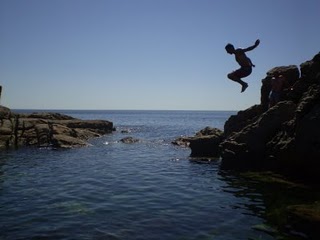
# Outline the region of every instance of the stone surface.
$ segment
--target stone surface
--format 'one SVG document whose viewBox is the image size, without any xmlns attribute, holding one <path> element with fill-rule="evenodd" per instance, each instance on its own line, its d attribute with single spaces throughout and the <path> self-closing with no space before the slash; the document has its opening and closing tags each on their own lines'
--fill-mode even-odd
<svg viewBox="0 0 320 240">
<path fill-rule="evenodd" d="M 21 114 L 13 114 L 8 108 L 0 107 L 0 148 L 6 148 L 24 146 L 49 147 L 52 148 L 70 148 L 86 146 L 89 139 L 94 137 L 98 137 L 104 134 L 111 133 L 113 129 L 113 123 L 108 121 L 98 120 L 84 120 L 76 119 L 70 116 L 57 113 L 43 113 Z"/>
<path fill-rule="evenodd" d="M 195 136 L 191 137 L 180 137 L 173 141 L 172 143 L 176 145 L 186 147 L 190 147 L 191 149 L 191 157 L 219 157 L 220 155 L 220 148 L 219 146 L 223 139 L 224 138 L 223 133 L 220 129 L 208 127 L 206 127 L 195 134 Z"/>
<path fill-rule="evenodd" d="M 191 149 L 191 157 L 219 157 L 220 155 L 220 148 L 219 146 L 223 139 L 223 133 L 220 129 L 207 127 L 205 128 L 200 131 L 193 137 L 189 139 L 189 146 Z"/>
<path fill-rule="evenodd" d="M 222 165 L 227 167 L 246 168 L 260 168 L 273 170 L 299 179 L 315 181 L 320 180 L 320 66 L 320 52 L 311 60 L 301 64 L 300 67 L 301 76 L 299 76 L 299 70 L 296 66 L 280 67 L 271 69 L 263 81 L 261 93 L 261 104 L 240 112 L 236 115 L 231 117 L 225 124 L 225 140 L 221 143 L 222 153 Z M 290 81 L 289 89 L 286 89 L 281 101 L 268 110 L 267 94 L 269 94 L 267 85 L 270 78 L 276 72 L 285 75 Z"/>
<path fill-rule="evenodd" d="M 190 141 L 191 137 L 180 137 L 172 141 L 172 144 L 183 147 L 189 147 L 190 143 Z"/>
<path fill-rule="evenodd" d="M 223 164 L 237 166 L 243 168 L 247 168 L 247 167 L 263 165 L 261 159 L 265 158 L 266 145 L 281 128 L 283 123 L 289 120 L 293 117 L 296 105 L 290 101 L 284 101 L 286 102 L 281 102 L 261 115 L 256 121 L 244 127 L 241 131 L 230 134 L 226 140 L 221 144 Z"/>
<path fill-rule="evenodd" d="M 120 142 L 128 144 L 136 143 L 140 141 L 141 140 L 131 137 L 124 137 L 126 138 L 122 138 L 120 141 Z"/>
<path fill-rule="evenodd" d="M 249 125 L 257 120 L 260 115 L 264 112 L 262 106 L 260 105 L 255 105 L 243 111 L 239 111 L 236 115 L 232 115 L 225 123 L 224 128 L 224 133 L 226 137 L 232 134 L 233 133 L 241 131 L 245 126 Z"/>
<path fill-rule="evenodd" d="M 299 80 L 300 73 L 298 67 L 294 65 L 288 65 L 290 66 L 285 66 L 275 67 L 268 71 L 265 78 L 263 79 L 262 80 L 261 95 L 260 99 L 261 101 L 260 105 L 264 111 L 268 109 L 269 101 L 269 96 L 271 89 L 271 81 L 272 77 L 279 75 L 283 75 L 286 79 L 288 83 L 288 85 L 283 94 L 285 96 L 291 91 L 291 87 Z"/>
</svg>

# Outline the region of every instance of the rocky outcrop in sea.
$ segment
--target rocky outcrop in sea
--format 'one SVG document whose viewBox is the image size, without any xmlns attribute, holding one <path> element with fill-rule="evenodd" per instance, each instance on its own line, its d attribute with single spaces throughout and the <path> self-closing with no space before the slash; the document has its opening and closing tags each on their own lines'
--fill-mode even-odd
<svg viewBox="0 0 320 240">
<path fill-rule="evenodd" d="M 232 116 L 226 122 L 218 138 L 213 128 L 204 128 L 205 135 L 197 134 L 193 137 L 185 137 L 179 138 L 172 143 L 178 145 L 191 147 L 191 157 L 195 156 L 206 159 L 209 157 L 221 159 L 221 169 L 236 169 L 238 173 L 248 177 L 252 181 L 265 184 L 272 189 L 273 202 L 272 207 L 266 208 L 267 216 L 271 219 L 276 219 L 277 227 L 284 228 L 291 226 L 308 234 L 305 239 L 319 239 L 320 233 L 320 207 L 318 194 L 319 190 L 320 170 L 320 52 L 312 60 L 302 63 L 299 67 L 294 65 L 276 67 L 267 72 L 266 76 L 262 81 L 260 104 L 255 105 Z M 287 84 L 278 103 L 270 107 L 269 100 L 272 77 L 282 75 L 287 79 Z M 293 205 L 288 189 L 292 192 L 296 192 L 299 199 Z M 275 190 L 279 191 L 284 182 L 290 183 L 285 185 L 285 191 L 277 195 Z M 302 182 L 306 185 L 300 185 L 286 180 L 288 179 L 295 182 Z M 315 196 L 311 199 L 305 197 L 311 194 Z M 284 221 L 279 225 L 279 218 Z M 290 227 L 286 230 L 290 232 Z"/>
<path fill-rule="evenodd" d="M 113 123 L 105 120 L 82 120 L 74 118 L 73 117 L 57 113 L 43 113 L 21 114 L 15 114 L 8 108 L 0 106 L 0 149 L 25 146 L 30 146 L 50 148 L 72 148 L 86 146 L 88 145 L 87 140 L 113 132 Z"/>
<path fill-rule="evenodd" d="M 208 156 L 208 148 L 214 149 L 212 156 L 217 157 L 216 149 L 219 148 L 218 156 L 221 156 L 222 167 L 229 168 L 272 170 L 281 173 L 303 179 L 316 180 L 320 179 L 319 169 L 320 165 L 320 52 L 312 60 L 302 63 L 300 67 L 292 65 L 276 67 L 267 72 L 266 77 L 262 79 L 261 96 L 261 102 L 230 117 L 225 123 L 223 134 L 219 141 L 208 143 L 208 135 L 196 138 L 199 144 L 191 144 L 195 137 L 184 138 L 184 142 L 188 143 L 192 151 L 196 151 L 196 156 Z M 276 75 L 283 75 L 287 80 L 287 85 L 283 92 L 280 101 L 275 105 L 269 108 L 269 96 L 271 89 L 271 79 Z"/>
<path fill-rule="evenodd" d="M 300 68 L 293 66 L 278 67 L 270 70 L 267 74 L 266 78 L 262 80 L 261 95 L 261 104 L 253 107 L 230 118 L 226 123 L 224 128 L 225 138 L 221 145 L 221 154 L 223 165 L 229 167 L 268 169 L 272 170 L 304 179 L 320 179 L 319 168 L 320 170 L 320 52 L 311 60 L 301 64 Z M 271 89 L 270 84 L 271 78 L 276 72 L 286 77 L 289 85 L 283 92 L 282 99 L 275 106 L 268 108 L 267 97 Z"/>
</svg>

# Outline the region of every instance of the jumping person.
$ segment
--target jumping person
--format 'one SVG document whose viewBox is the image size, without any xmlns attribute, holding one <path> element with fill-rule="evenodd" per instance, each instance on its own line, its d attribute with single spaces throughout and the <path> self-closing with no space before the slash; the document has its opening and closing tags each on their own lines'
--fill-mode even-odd
<svg viewBox="0 0 320 240">
<path fill-rule="evenodd" d="M 229 43 L 230 44 L 227 44 L 225 48 L 228 54 L 235 54 L 235 59 L 237 62 L 241 67 L 235 71 L 232 72 L 228 74 L 228 78 L 242 85 L 241 93 L 242 92 L 244 92 L 248 86 L 248 83 L 245 82 L 241 79 L 250 75 L 252 71 L 252 67 L 255 67 L 251 61 L 246 55 L 245 53 L 254 49 L 260 44 L 260 40 L 258 39 L 253 46 L 247 47 L 249 48 L 241 49 L 242 48 L 235 49 L 233 45 Z"/>
</svg>

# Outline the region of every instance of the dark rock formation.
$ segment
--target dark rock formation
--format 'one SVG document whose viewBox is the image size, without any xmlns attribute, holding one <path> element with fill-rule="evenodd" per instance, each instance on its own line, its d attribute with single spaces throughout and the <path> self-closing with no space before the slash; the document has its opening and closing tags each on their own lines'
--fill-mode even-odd
<svg viewBox="0 0 320 240">
<path fill-rule="evenodd" d="M 249 166 L 262 165 L 261 159 L 265 158 L 266 148 L 267 143 L 273 138 L 276 133 L 280 131 L 283 123 L 289 120 L 293 117 L 296 104 L 290 101 L 285 101 L 278 104 L 268 111 L 259 116 L 257 120 L 245 126 L 239 131 L 229 135 L 221 145 L 222 149 L 222 157 L 224 165 L 231 165 L 245 168 L 250 162 Z"/>
<path fill-rule="evenodd" d="M 231 117 L 226 123 L 224 128 L 226 138 L 221 145 L 222 149 L 222 160 L 223 166 L 231 167 L 250 168 L 261 168 L 275 170 L 296 177 L 307 179 L 320 179 L 319 168 L 320 170 L 320 52 L 311 60 L 300 65 L 301 76 L 299 78 L 299 69 L 293 66 L 273 68 L 267 73 L 267 77 L 262 81 L 261 96 L 261 104 L 240 112 L 236 115 Z M 275 73 L 285 75 L 289 83 L 288 88 L 284 90 L 281 101 L 270 109 L 267 108 L 268 104 L 268 97 L 270 90 L 270 81 L 271 77 Z"/>
<path fill-rule="evenodd" d="M 224 134 L 219 130 L 207 128 L 201 131 L 193 137 L 183 137 L 176 139 L 173 143 L 177 145 L 190 147 L 192 151 L 190 156 L 205 157 L 213 157 L 222 156 L 222 167 L 249 169 L 258 169 L 271 170 L 305 180 L 307 179 L 320 180 L 320 100 L 320 52 L 313 59 L 300 65 L 300 69 L 295 65 L 276 67 L 267 72 L 267 76 L 262 80 L 261 95 L 261 104 L 253 106 L 230 117 L 226 122 L 224 128 Z M 271 88 L 271 78 L 276 75 L 282 75 L 287 79 L 287 83 L 282 95 L 281 100 L 274 106 L 269 109 L 269 95 Z M 220 149 L 217 145 L 221 142 Z"/>
<path fill-rule="evenodd" d="M 198 132 L 195 136 L 195 137 L 190 138 L 189 142 L 190 142 L 189 146 L 191 149 L 191 156 L 194 157 L 219 157 L 220 153 L 220 148 L 219 146 L 223 139 L 223 131 L 219 130 L 220 129 L 207 127 L 206 128 Z"/>
<path fill-rule="evenodd" d="M 191 137 L 181 137 L 173 141 L 172 143 L 176 145 L 181 146 L 190 147 L 191 149 L 191 157 L 219 157 L 220 155 L 220 148 L 219 146 L 223 139 L 223 131 L 220 131 L 222 130 L 216 128 L 206 127 L 195 134 L 195 136 Z"/>
<path fill-rule="evenodd" d="M 224 126 L 224 135 L 227 136 L 235 132 L 238 132 L 246 126 L 249 125 L 257 120 L 260 114 L 264 113 L 262 105 L 255 105 L 245 110 L 241 111 L 240 111 L 235 115 L 231 116 L 226 122 Z"/>
<path fill-rule="evenodd" d="M 318 188 L 305 188 L 309 193 L 314 189 L 318 190 L 320 177 L 320 52 L 313 59 L 300 65 L 301 77 L 297 66 L 284 66 L 271 69 L 262 81 L 261 94 L 261 104 L 253 106 L 230 117 L 225 123 L 220 152 L 222 168 L 229 168 L 245 170 L 255 170 L 258 175 L 267 170 L 269 174 L 275 172 L 300 182 L 308 183 L 310 187 L 314 185 Z M 292 200 L 286 201 L 285 218 L 288 223 L 296 229 L 308 233 L 309 239 L 319 239 L 320 233 L 320 205 L 318 199 L 313 202 L 298 193 L 300 199 L 296 205 L 290 205 Z M 175 143 L 189 145 L 192 149 L 192 155 L 201 156 L 216 156 L 217 141 L 210 141 L 208 136 L 178 138 Z M 269 94 L 271 90 L 271 78 L 276 75 L 284 75 L 288 81 L 280 100 L 277 104 L 269 108 Z M 282 209 L 274 209 L 271 214 L 278 218 Z M 296 187 L 286 186 L 292 191 L 296 191 Z M 282 202 L 276 195 L 276 202 Z M 307 199 L 304 205 L 301 199 Z M 277 183 L 277 189 L 281 189 Z"/>
<path fill-rule="evenodd" d="M 291 86 L 295 84 L 299 78 L 300 75 L 298 67 L 294 65 L 288 65 L 290 66 L 285 66 L 277 67 L 273 68 L 267 72 L 266 76 L 263 80 L 262 78 L 261 97 L 261 105 L 262 109 L 267 110 L 268 108 L 269 98 L 269 94 L 271 90 L 271 81 L 272 77 L 279 75 L 283 75 L 287 81 L 288 84 L 287 89 L 284 90 L 284 96 L 291 90 Z"/>
<path fill-rule="evenodd" d="M 113 123 L 108 121 L 98 120 L 85 120 L 75 119 L 75 118 L 57 113 L 43 113 L 21 114 L 14 114 L 7 108 L 0 106 L 0 148 L 6 148 L 24 146 L 49 147 L 54 148 L 69 148 L 85 146 L 87 145 L 87 140 L 91 138 L 100 136 L 104 134 L 111 133 L 113 129 Z"/>
</svg>

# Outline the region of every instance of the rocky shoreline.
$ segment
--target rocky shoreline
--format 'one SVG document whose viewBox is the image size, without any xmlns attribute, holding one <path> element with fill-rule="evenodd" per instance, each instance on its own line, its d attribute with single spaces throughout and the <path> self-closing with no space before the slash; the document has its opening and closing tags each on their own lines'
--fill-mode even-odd
<svg viewBox="0 0 320 240">
<path fill-rule="evenodd" d="M 300 67 L 291 65 L 276 67 L 267 72 L 266 76 L 262 81 L 260 104 L 255 105 L 232 116 L 226 121 L 223 131 L 217 128 L 207 127 L 200 131 L 194 136 L 177 138 L 173 143 L 174 144 L 191 148 L 191 157 L 220 159 L 222 169 L 232 169 L 259 172 L 253 176 L 255 181 L 265 181 L 267 177 L 277 184 L 275 188 L 279 188 L 279 180 L 286 189 L 293 189 L 298 192 L 306 188 L 290 183 L 287 179 L 308 184 L 306 192 L 311 193 L 316 190 L 320 197 L 319 185 L 320 173 L 320 52 L 309 61 L 302 63 Z M 111 133 L 114 129 L 112 122 L 101 120 L 82 120 L 57 113 L 16 114 L 4 106 L 0 106 L 0 150 L 23 146 L 31 146 L 57 149 L 62 148 L 70 148 L 86 146 L 89 139 Z M 281 204 L 282 211 L 278 208 L 273 211 L 277 217 L 281 214 L 286 218 L 290 215 L 291 223 L 307 229 L 311 236 L 320 237 L 320 205 L 317 197 L 311 201 L 304 202 L 294 205 Z M 282 99 L 275 105 L 269 108 L 269 96 L 271 89 L 271 79 L 277 74 L 282 74 L 288 81 L 288 86 L 283 90 Z M 130 137 L 120 140 L 124 143 L 132 143 L 140 141 Z M 274 173 L 283 175 L 286 180 L 270 177 Z M 272 174 L 264 174 L 268 171 Z M 252 174 L 248 176 L 252 179 Z M 265 177 L 261 180 L 261 176 Z"/>
<path fill-rule="evenodd" d="M 293 65 L 276 67 L 267 72 L 266 77 L 262 79 L 261 96 L 261 104 L 253 106 L 230 117 L 226 122 L 224 126 L 224 132 L 217 129 L 208 127 L 198 133 L 193 137 L 180 138 L 173 142 L 174 144 L 187 146 L 191 147 L 191 156 L 200 157 L 212 157 L 221 158 L 222 163 L 222 167 L 229 168 L 252 170 L 270 170 L 302 180 L 315 181 L 320 180 L 320 99 L 320 52 L 312 58 L 312 60 L 302 63 L 299 68 Z M 274 107 L 268 108 L 268 97 L 271 90 L 271 78 L 277 74 L 282 74 L 288 81 L 288 86 L 283 91 L 282 99 Z"/>
<path fill-rule="evenodd" d="M 174 144 L 191 148 L 191 157 L 210 159 L 215 158 L 221 160 L 221 168 L 225 170 L 235 170 L 240 174 L 245 174 L 249 181 L 265 184 L 266 192 L 266 199 L 273 199 L 274 204 L 267 211 L 268 218 L 272 218 L 278 228 L 285 228 L 290 225 L 308 234 L 307 239 L 319 239 L 320 233 L 320 206 L 319 202 L 320 190 L 320 92 L 320 52 L 311 60 L 303 63 L 298 67 L 293 65 L 276 67 L 267 72 L 266 77 L 262 79 L 261 96 L 261 101 L 259 105 L 255 105 L 232 116 L 227 120 L 224 126 L 224 131 L 215 128 L 207 127 L 192 137 L 181 137 L 172 142 Z M 269 108 L 269 97 L 272 77 L 281 73 L 288 81 L 288 87 L 283 90 L 282 99 L 275 105 Z M 289 190 L 293 196 L 282 195 Z M 298 197 L 299 199 L 294 201 L 291 197 Z"/>
<path fill-rule="evenodd" d="M 113 123 L 108 121 L 100 120 L 82 120 L 58 113 L 44 113 L 18 114 L 14 113 L 8 108 L 0 106 L 0 149 L 5 149 L 26 146 L 33 146 L 43 148 L 51 148 L 55 149 L 83 147 L 88 145 L 87 140 L 110 133 L 114 130 Z"/>
</svg>

